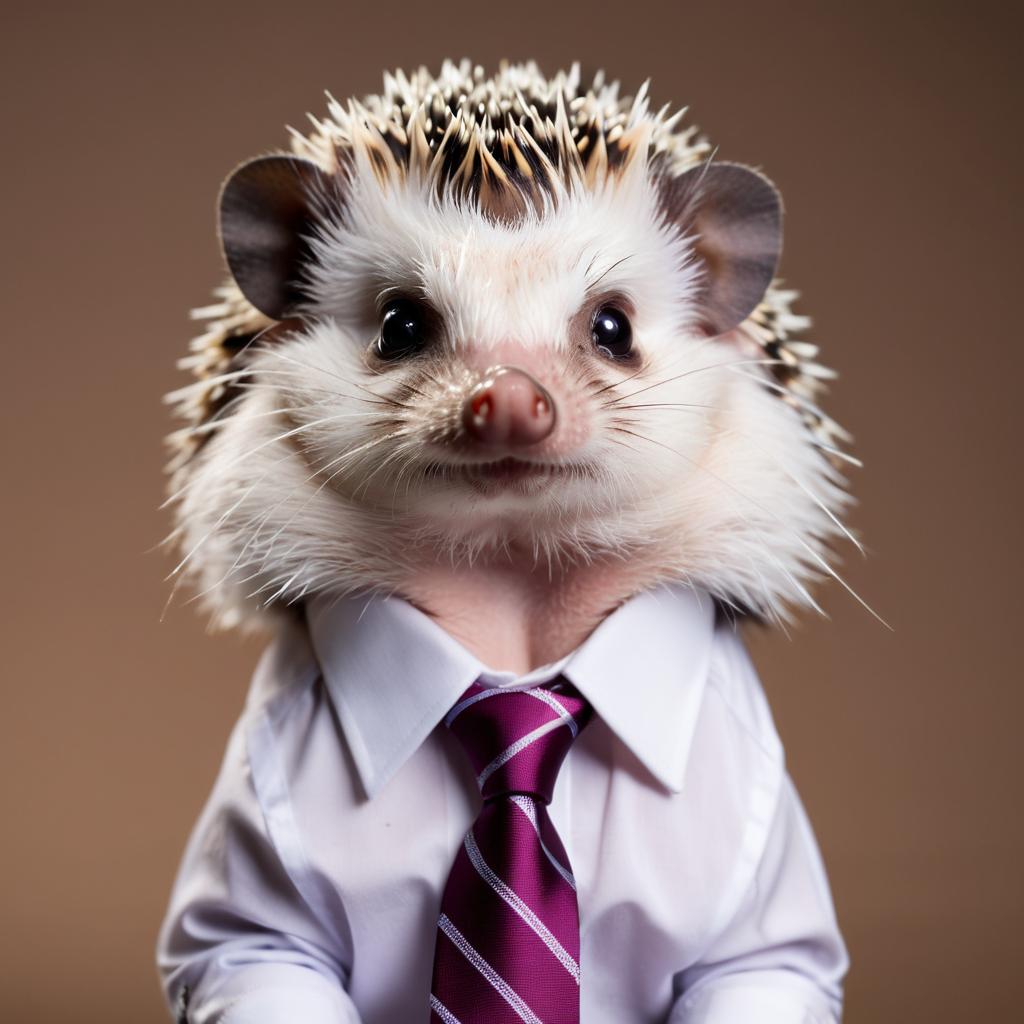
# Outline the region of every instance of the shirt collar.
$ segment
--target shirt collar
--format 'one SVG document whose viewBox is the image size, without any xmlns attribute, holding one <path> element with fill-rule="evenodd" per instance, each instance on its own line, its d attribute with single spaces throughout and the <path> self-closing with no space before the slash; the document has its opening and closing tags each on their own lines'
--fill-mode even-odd
<svg viewBox="0 0 1024 1024">
<path fill-rule="evenodd" d="M 314 600 L 309 607 L 309 624 L 314 649 L 367 796 L 373 797 L 419 747 L 459 697 L 477 678 L 490 685 L 537 685 L 561 673 L 588 699 L 597 713 L 662 785 L 680 791 L 709 666 L 714 612 L 709 596 L 682 585 L 671 585 L 636 595 L 606 618 L 572 655 L 523 676 L 491 670 L 421 611 L 397 597 L 356 597 Z"/>
</svg>

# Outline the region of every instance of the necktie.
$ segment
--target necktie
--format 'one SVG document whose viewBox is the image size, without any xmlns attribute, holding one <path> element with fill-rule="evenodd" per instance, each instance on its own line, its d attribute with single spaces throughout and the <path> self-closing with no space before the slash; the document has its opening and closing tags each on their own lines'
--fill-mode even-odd
<svg viewBox="0 0 1024 1024">
<path fill-rule="evenodd" d="M 438 925 L 431 995 L 431 1024 L 579 1024 L 579 919 L 575 884 L 565 851 L 547 813 L 558 771 L 575 738 L 590 718 L 591 709 L 568 684 L 513 690 L 486 688 L 474 683 L 462 696 L 444 720 L 466 751 L 481 789 L 484 805 L 457 854 L 444 891 Z"/>
</svg>

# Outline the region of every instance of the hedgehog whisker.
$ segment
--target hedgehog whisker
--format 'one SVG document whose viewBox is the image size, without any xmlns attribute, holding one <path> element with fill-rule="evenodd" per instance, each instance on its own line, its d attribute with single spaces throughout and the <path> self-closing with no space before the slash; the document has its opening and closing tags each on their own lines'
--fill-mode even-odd
<svg viewBox="0 0 1024 1024">
<path fill-rule="evenodd" d="M 656 402 L 652 403 L 633 403 L 625 405 L 615 405 L 615 411 L 645 409 L 665 408 L 689 410 L 702 410 L 717 411 L 717 407 L 708 404 L 692 403 L 668 402 Z"/>
<path fill-rule="evenodd" d="M 620 387 L 642 375 L 649 369 L 645 366 L 641 366 L 632 373 L 618 381 L 613 381 L 599 388 L 590 395 L 593 399 L 608 391 Z M 670 370 L 685 360 L 691 359 L 696 353 L 688 353 L 681 349 L 667 364 L 665 368 Z M 701 343 L 697 348 L 697 353 L 702 349 L 705 343 Z"/>
<path fill-rule="evenodd" d="M 694 368 L 674 376 L 656 381 L 627 395 L 620 396 L 605 405 L 614 405 L 660 386 L 666 385 L 696 374 L 717 369 L 725 369 L 740 365 L 784 365 L 781 360 L 736 360 L 725 362 L 709 364 L 705 366 Z"/>
<path fill-rule="evenodd" d="M 383 401 L 395 407 L 405 409 L 409 408 L 408 404 L 399 401 L 392 396 L 383 395 L 373 390 L 372 388 L 357 381 L 353 380 L 351 383 L 378 399 Z M 410 385 L 402 384 L 418 395 L 425 398 L 422 392 Z"/>
<path fill-rule="evenodd" d="M 272 376 L 281 377 L 300 383 L 303 389 L 314 389 L 322 393 L 333 397 L 376 405 L 390 405 L 395 404 L 379 396 L 374 400 L 330 388 L 309 383 L 304 375 L 294 370 L 286 370 L 262 368 L 250 370 L 254 376 Z M 325 372 L 314 366 L 309 366 L 304 368 L 310 373 L 317 374 Z M 357 382 L 348 381 L 335 374 L 330 374 L 347 385 Z M 291 360 L 297 366 L 304 365 Z"/>
<path fill-rule="evenodd" d="M 266 448 L 303 432 L 332 422 L 336 422 L 352 416 L 351 412 L 335 413 L 335 414 L 302 424 L 266 440 L 236 456 L 221 468 L 221 473 L 234 467 Z M 172 494 L 161 504 L 160 508 L 164 508 L 184 497 L 201 478 L 197 477 Z"/>
<path fill-rule="evenodd" d="M 614 381 L 600 388 L 593 393 L 592 397 L 596 397 L 607 391 L 619 386 L 632 380 L 644 372 L 644 368 L 642 367 L 620 381 Z"/>
<path fill-rule="evenodd" d="M 304 405 L 281 407 L 259 412 L 247 412 L 244 417 L 246 421 L 266 418 L 274 416 L 288 416 L 301 410 L 308 410 L 317 407 L 312 402 Z M 232 417 L 220 417 L 221 409 L 217 414 L 204 422 L 180 432 L 182 436 L 194 436 L 213 432 L 223 427 L 226 420 Z M 241 401 L 245 396 L 232 399 L 232 403 Z M 366 416 L 365 412 L 351 415 L 354 416 Z"/>
<path fill-rule="evenodd" d="M 325 373 L 347 385 L 353 385 L 370 394 L 379 402 L 401 408 L 408 408 L 405 404 L 377 392 L 355 380 L 346 378 L 326 367 L 317 367 L 303 362 L 278 351 L 274 351 L 270 355 L 281 360 L 313 373 Z"/>
<path fill-rule="evenodd" d="M 330 458 L 318 465 L 315 460 L 308 463 L 314 470 L 301 482 L 305 484 L 311 482 L 338 463 L 350 457 L 371 449 L 377 445 L 392 438 L 409 432 L 410 428 L 404 426 L 380 436 Z"/>
<path fill-rule="evenodd" d="M 693 352 L 680 351 L 661 368 L 661 372 L 665 373 L 670 372 L 683 362 L 691 363 L 704 348 L 715 339 L 709 338 L 698 344 Z M 595 399 L 609 391 L 618 389 L 648 372 L 649 367 L 641 366 L 620 381 L 613 381 L 592 392 L 591 397 Z M 632 395 L 621 395 L 611 401 L 625 401 Z M 673 377 L 665 379 L 665 383 L 678 378 Z M 640 394 L 642 389 L 632 393 Z"/>
</svg>

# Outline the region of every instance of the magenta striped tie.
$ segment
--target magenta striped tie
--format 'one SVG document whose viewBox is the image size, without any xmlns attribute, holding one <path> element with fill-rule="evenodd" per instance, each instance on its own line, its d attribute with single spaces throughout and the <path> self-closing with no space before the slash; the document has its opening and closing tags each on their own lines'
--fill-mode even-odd
<svg viewBox="0 0 1024 1024">
<path fill-rule="evenodd" d="M 437 934 L 431 996 L 431 1021 L 455 1024 L 579 1024 L 580 944 L 576 887 L 565 851 L 547 812 L 560 766 L 576 736 L 590 718 L 590 708 L 574 689 L 556 682 L 547 686 L 516 690 L 486 688 L 475 683 L 466 691 L 444 721 L 467 751 L 483 795 L 484 805 L 457 854 L 443 894 Z"/>
</svg>

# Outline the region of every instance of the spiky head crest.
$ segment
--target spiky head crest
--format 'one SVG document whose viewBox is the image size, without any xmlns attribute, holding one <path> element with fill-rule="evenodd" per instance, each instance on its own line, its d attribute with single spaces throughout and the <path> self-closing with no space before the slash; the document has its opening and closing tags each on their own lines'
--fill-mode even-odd
<svg viewBox="0 0 1024 1024">
<path fill-rule="evenodd" d="M 313 133 L 293 135 L 293 150 L 329 170 L 347 171 L 353 164 L 366 163 L 384 186 L 413 178 L 434 188 L 438 194 L 471 200 L 491 215 L 503 219 L 544 208 L 576 190 L 600 188 L 638 163 L 648 170 L 653 162 L 664 164 L 666 173 L 678 173 L 709 155 L 710 145 L 697 137 L 697 129 L 677 130 L 685 109 L 670 115 L 667 107 L 653 114 L 649 109 L 646 84 L 634 98 L 621 98 L 618 82 L 606 83 L 601 71 L 585 87 L 578 64 L 547 79 L 535 63 L 505 64 L 490 78 L 481 66 L 447 61 L 436 78 L 423 67 L 411 74 L 385 74 L 383 94 L 341 103 L 331 97 L 326 119 L 312 118 Z"/>
</svg>

